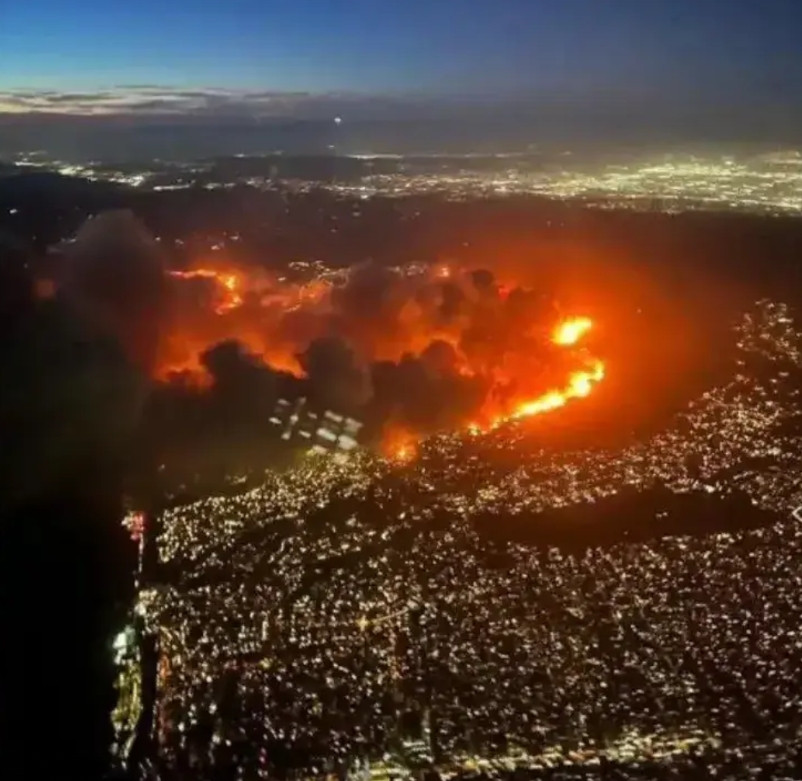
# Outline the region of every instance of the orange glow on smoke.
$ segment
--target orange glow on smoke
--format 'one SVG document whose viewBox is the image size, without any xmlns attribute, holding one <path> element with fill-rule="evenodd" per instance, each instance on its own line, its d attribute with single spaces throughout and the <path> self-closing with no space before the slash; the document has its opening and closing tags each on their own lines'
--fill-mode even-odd
<svg viewBox="0 0 802 781">
<path fill-rule="evenodd" d="M 465 430 L 472 436 L 477 436 L 500 427 L 509 422 L 523 419 L 546 413 L 561 408 L 574 399 L 585 398 L 591 394 L 596 384 L 603 380 L 605 375 L 605 367 L 602 361 L 594 360 L 589 368 L 571 372 L 565 386 L 560 389 L 552 389 L 533 399 L 520 402 L 507 414 L 497 414 L 484 426 L 474 422 L 467 423 Z M 402 464 L 413 460 L 417 454 L 417 437 L 411 432 L 393 427 L 385 432 L 382 449 L 389 460 Z M 552 343 L 563 346 L 575 344 L 593 325 L 589 318 L 576 318 L 561 322 L 552 332 Z M 570 336 L 570 341 L 564 341 Z"/>
<path fill-rule="evenodd" d="M 400 463 L 408 463 L 416 457 L 417 453 L 418 436 L 413 432 L 398 426 L 391 424 L 385 427 L 382 440 L 381 449 L 388 459 Z"/>
<path fill-rule="evenodd" d="M 401 445 L 395 449 L 393 456 L 396 460 L 404 462 L 411 460 L 415 456 L 414 448 L 409 445 Z"/>
<path fill-rule="evenodd" d="M 157 378 L 167 380 L 173 374 L 184 373 L 184 379 L 199 388 L 207 387 L 211 380 L 201 362 L 201 356 L 209 348 L 224 340 L 237 340 L 246 351 L 258 356 L 275 370 L 302 377 L 302 371 L 297 359 L 298 345 L 284 344 L 275 338 L 275 321 L 280 315 L 315 303 L 324 295 L 322 283 L 303 286 L 286 286 L 275 288 L 272 278 L 263 278 L 255 272 L 232 268 L 227 264 L 214 267 L 205 264 L 195 268 L 168 271 L 168 276 L 179 282 L 196 280 L 207 281 L 212 303 L 201 303 L 199 299 L 188 305 L 185 299 L 179 305 L 168 328 L 162 335 L 159 358 L 154 373 Z M 174 292 L 181 294 L 180 286 Z"/>
<path fill-rule="evenodd" d="M 342 301 L 348 293 L 338 279 L 327 277 L 292 281 L 262 269 L 242 268 L 215 259 L 186 270 L 167 272 L 173 281 L 173 312 L 161 342 L 156 377 L 165 380 L 178 371 L 185 373 L 184 380 L 202 388 L 213 382 L 203 365 L 202 354 L 221 341 L 234 340 L 274 369 L 302 378 L 304 374 L 299 358 L 313 340 L 333 334 L 342 338 L 353 352 L 357 363 L 368 371 L 373 361 L 399 362 L 408 357 L 422 362 L 423 371 L 451 376 L 486 389 L 473 410 L 465 409 L 465 420 L 448 423 L 475 436 L 508 423 L 558 410 L 573 400 L 588 397 L 605 375 L 605 364 L 589 354 L 585 341 L 595 324 L 589 316 L 572 316 L 559 320 L 550 332 L 542 330 L 543 309 L 522 307 L 509 314 L 508 295 L 519 287 L 513 280 L 499 280 L 494 293 L 476 292 L 468 272 L 455 266 L 436 264 L 424 275 L 399 276 L 374 307 L 369 293 L 358 291 L 356 298 Z M 391 460 L 403 463 L 415 459 L 422 433 L 409 423 L 385 425 L 381 449 Z M 443 316 L 446 293 L 458 292 L 449 315 Z M 553 372 L 558 365 L 565 365 L 563 379 L 555 379 Z M 557 353 L 556 363 L 549 357 Z"/>
<path fill-rule="evenodd" d="M 37 278 L 34 283 L 34 295 L 39 300 L 49 300 L 54 298 L 56 293 L 56 284 L 52 279 L 46 278 Z"/>
</svg>

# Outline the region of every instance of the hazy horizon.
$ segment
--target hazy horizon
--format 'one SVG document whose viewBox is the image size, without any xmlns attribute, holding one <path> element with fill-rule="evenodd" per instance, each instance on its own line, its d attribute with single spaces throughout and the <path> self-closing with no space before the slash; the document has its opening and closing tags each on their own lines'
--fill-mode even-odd
<svg viewBox="0 0 802 781">
<path fill-rule="evenodd" d="M 802 144 L 802 123 L 795 121 L 795 110 L 748 112 L 731 108 L 645 110 L 634 112 L 626 105 L 599 105 L 594 109 L 573 105 L 538 107 L 532 105 L 502 104 L 492 113 L 485 105 L 462 106 L 458 109 L 382 116 L 350 116 L 333 108 L 328 116 L 277 116 L 260 118 L 240 112 L 218 115 L 213 113 L 80 116 L 41 114 L 0 114 L 0 159 L 40 150 L 53 158 L 77 161 L 131 162 L 158 159 L 186 160 L 239 154 L 254 155 L 282 152 L 289 154 L 403 154 L 426 153 L 444 154 L 572 151 L 579 154 L 607 151 L 651 152 L 743 149 L 754 152 Z"/>
</svg>

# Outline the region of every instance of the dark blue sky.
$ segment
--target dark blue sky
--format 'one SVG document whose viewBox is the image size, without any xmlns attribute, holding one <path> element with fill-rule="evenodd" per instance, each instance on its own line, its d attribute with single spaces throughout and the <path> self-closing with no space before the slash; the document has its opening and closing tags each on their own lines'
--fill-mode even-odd
<svg viewBox="0 0 802 781">
<path fill-rule="evenodd" d="M 716 94 L 743 104 L 758 100 L 799 101 L 802 94 L 802 0 L 131 0 L 27 0 L 0 3 L 0 91 L 43 89 L 90 92 L 104 87 L 147 84 L 176 88 L 215 87 L 323 93 L 342 90 L 384 95 L 402 92 L 462 95 L 487 94 L 661 96 L 669 100 L 708 99 Z"/>
</svg>

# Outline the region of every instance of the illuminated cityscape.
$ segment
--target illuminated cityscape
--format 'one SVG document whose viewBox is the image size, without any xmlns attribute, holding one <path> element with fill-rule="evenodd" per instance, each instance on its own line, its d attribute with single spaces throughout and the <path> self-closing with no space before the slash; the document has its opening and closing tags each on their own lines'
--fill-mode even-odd
<svg viewBox="0 0 802 781">
<path fill-rule="evenodd" d="M 201 777 L 227 763 L 266 779 L 278 763 L 308 777 L 369 766 L 373 774 L 401 773 L 431 761 L 444 773 L 458 771 L 594 767 L 602 756 L 632 768 L 671 757 L 709 755 L 724 768 L 749 756 L 781 756 L 796 744 L 802 705 L 789 671 L 802 663 L 802 601 L 796 561 L 802 552 L 802 529 L 792 511 L 802 503 L 795 381 L 802 369 L 802 337 L 785 305 L 761 300 L 734 330 L 738 354 L 731 379 L 696 398 L 668 429 L 622 450 L 548 451 L 532 443 L 525 423 L 514 422 L 491 431 L 436 436 L 424 443 L 416 459 L 400 464 L 357 451 L 345 458 L 314 454 L 287 473 L 267 475 L 262 485 L 243 494 L 210 498 L 165 512 L 158 520 L 159 584 L 143 584 L 136 611 L 148 634 L 158 638 L 156 733 L 158 767 Z M 493 536 L 493 518 L 518 517 L 537 541 L 539 513 L 588 507 L 660 487 L 666 505 L 634 517 L 654 533 L 651 540 L 571 548 L 525 544 Z M 663 537 L 660 531 L 680 497 L 718 503 L 713 513 L 727 515 L 727 530 Z M 737 528 L 744 510 L 767 514 L 757 527 Z M 130 691 L 132 670 L 123 666 L 122 687 Z"/>
<path fill-rule="evenodd" d="M 802 212 L 802 156 L 796 149 L 768 154 L 669 154 L 606 160 L 584 160 L 568 151 L 562 153 L 483 156 L 479 155 L 346 155 L 340 158 L 344 170 L 341 176 L 328 172 L 319 178 L 297 172 L 280 154 L 223 161 L 167 163 L 152 161 L 145 166 L 127 165 L 124 169 L 101 163 L 72 163 L 51 159 L 45 153 L 19 154 L 13 161 L 20 171 L 32 168 L 147 190 L 166 191 L 202 186 L 210 190 L 245 185 L 259 189 L 305 192 L 322 188 L 345 197 L 367 198 L 435 195 L 458 200 L 486 197 L 534 196 L 583 203 L 592 207 L 673 212 L 692 210 L 729 210 L 775 214 L 797 214 Z"/>
<path fill-rule="evenodd" d="M 497 0 L 425 0 L 105 3 L 38 0 L 4 4 L 0 28 L 0 781 L 802 781 L 802 2 L 798 0 Z"/>
</svg>

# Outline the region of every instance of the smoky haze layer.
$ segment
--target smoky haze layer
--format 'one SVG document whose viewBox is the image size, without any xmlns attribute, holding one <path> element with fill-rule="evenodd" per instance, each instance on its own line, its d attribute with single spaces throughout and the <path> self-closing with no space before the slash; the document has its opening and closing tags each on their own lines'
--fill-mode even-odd
<svg viewBox="0 0 802 781">
<path fill-rule="evenodd" d="M 97 95 L 91 104 L 105 103 L 108 114 L 64 113 L 65 101 L 58 95 L 5 95 L 31 110 L 0 114 L 0 158 L 41 149 L 53 157 L 74 162 L 131 163 L 156 159 L 179 161 L 240 154 L 257 155 L 280 151 L 289 154 L 345 154 L 371 152 L 395 154 L 433 153 L 506 152 L 545 147 L 570 148 L 579 154 L 588 149 L 646 147 L 660 149 L 710 144 L 794 144 L 802 140 L 799 129 L 802 112 L 798 101 L 781 100 L 767 89 L 762 99 L 746 104 L 741 96 L 719 95 L 706 99 L 673 101 L 666 95 L 581 95 L 564 94 L 463 98 L 411 96 L 394 100 L 376 96 L 330 96 L 323 99 L 293 94 L 276 103 L 276 96 L 268 96 L 274 109 L 265 114 L 264 96 L 201 94 L 170 93 L 162 106 L 150 100 L 116 105 L 114 96 Z"/>
</svg>

